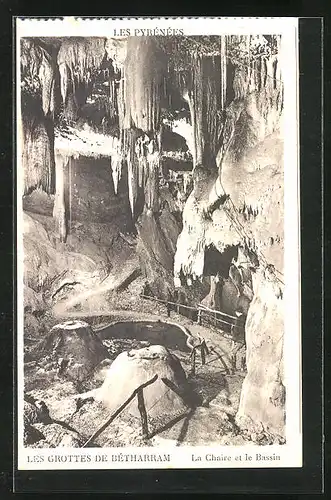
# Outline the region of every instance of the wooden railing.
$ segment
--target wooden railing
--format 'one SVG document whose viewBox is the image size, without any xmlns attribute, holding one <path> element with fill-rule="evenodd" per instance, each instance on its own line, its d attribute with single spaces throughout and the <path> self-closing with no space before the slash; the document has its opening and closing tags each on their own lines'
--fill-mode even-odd
<svg viewBox="0 0 331 500">
<path fill-rule="evenodd" d="M 137 387 L 132 393 L 114 413 L 102 424 L 84 444 L 83 447 L 87 446 L 97 438 L 122 412 L 133 400 L 136 396 L 141 420 L 142 434 L 143 439 L 149 438 L 148 419 L 143 390 L 158 379 L 157 373 L 151 379 Z M 238 325 L 238 318 L 223 312 L 211 309 L 201 304 L 196 307 L 165 300 L 155 297 L 142 294 L 141 297 L 162 303 L 168 307 L 173 305 L 179 313 L 180 308 L 196 312 L 197 316 L 197 323 L 200 324 L 204 321 L 215 326 L 227 324 L 232 329 L 235 327 L 244 329 L 244 325 Z M 231 373 L 223 358 L 213 347 L 208 348 L 204 339 L 200 339 L 201 341 L 191 345 L 191 352 L 190 356 L 191 364 L 191 375 L 195 375 L 196 363 L 196 357 L 199 350 L 201 358 L 201 364 L 204 365 L 206 356 L 211 352 L 216 353 L 223 365 L 226 373 Z M 239 343 L 233 350 L 234 357 L 236 352 L 243 344 Z M 161 379 L 165 383 L 167 382 L 162 377 Z M 173 390 L 175 388 L 169 387 Z"/>
<path fill-rule="evenodd" d="M 142 438 L 145 440 L 152 436 L 148 428 L 148 418 L 144 396 L 144 389 L 156 382 L 159 377 L 156 373 L 152 378 L 138 386 L 131 394 L 107 419 L 91 436 L 82 446 L 84 448 L 94 441 L 123 411 L 137 396 L 138 409 L 140 414 L 142 431 Z M 160 380 L 167 386 L 167 392 L 172 391 L 178 396 L 182 398 L 181 392 L 176 385 L 165 377 L 160 377 Z M 150 409 L 156 404 L 154 403 Z"/>
<path fill-rule="evenodd" d="M 182 314 L 183 310 L 192 313 L 183 316 L 188 316 L 198 324 L 204 324 L 211 325 L 224 331 L 227 331 L 231 334 L 235 334 L 234 330 L 236 327 L 238 333 L 242 335 L 244 334 L 244 323 L 238 317 L 225 313 L 221 311 L 212 309 L 202 304 L 198 304 L 198 306 L 190 306 L 177 302 L 170 301 L 147 295 L 141 293 L 141 297 L 150 300 L 162 303 L 166 306 L 169 317 L 170 315 L 170 311 L 175 310 L 178 314 Z"/>
</svg>

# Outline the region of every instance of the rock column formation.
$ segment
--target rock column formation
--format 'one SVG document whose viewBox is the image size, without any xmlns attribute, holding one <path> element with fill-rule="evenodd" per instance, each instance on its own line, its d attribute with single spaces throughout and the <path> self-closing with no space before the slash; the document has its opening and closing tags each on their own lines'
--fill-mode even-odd
<svg viewBox="0 0 331 500">
<path fill-rule="evenodd" d="M 282 131 L 283 85 L 281 79 L 279 54 L 280 42 L 278 38 L 269 44 L 264 38 L 230 37 L 227 44 L 231 68 L 234 75 L 231 88 L 227 87 L 227 92 L 234 94 L 235 99 L 226 106 L 220 130 L 220 143 L 213 142 L 213 133 L 209 137 L 213 146 L 219 146 L 217 157 L 218 172 L 203 161 L 201 168 L 195 168 L 194 189 L 187 201 L 183 213 L 183 229 L 178 239 L 174 270 L 175 280 L 178 287 L 185 275 L 188 281 L 204 276 L 204 254 L 211 245 L 222 255 L 227 251 L 238 246 L 246 252 L 250 264 L 257 270 L 253 274 L 253 286 L 254 296 L 248 311 L 246 326 L 247 368 L 248 372 L 243 385 L 237 420 L 240 425 L 249 427 L 260 424 L 273 433 L 284 435 L 285 415 L 285 386 L 283 370 L 283 339 L 284 333 L 283 312 L 283 156 Z M 195 120 L 195 138 L 200 133 L 199 125 Z M 230 196 L 222 203 L 221 199 L 225 193 Z M 224 89 L 221 93 L 224 103 Z M 209 133 L 213 129 L 209 123 Z M 215 80 L 219 77 L 216 71 Z"/>
<path fill-rule="evenodd" d="M 279 435 L 284 436 L 285 412 L 284 408 L 285 402 L 284 371 L 283 363 L 284 323 L 284 314 L 283 301 L 273 280 L 269 281 L 265 276 L 258 275 L 254 279 L 254 297 L 248 312 L 246 324 L 246 338 L 247 352 L 246 356 L 247 374 L 243 384 L 239 409 L 237 416 L 238 425 L 254 430 L 261 422 L 264 427 Z"/>
</svg>

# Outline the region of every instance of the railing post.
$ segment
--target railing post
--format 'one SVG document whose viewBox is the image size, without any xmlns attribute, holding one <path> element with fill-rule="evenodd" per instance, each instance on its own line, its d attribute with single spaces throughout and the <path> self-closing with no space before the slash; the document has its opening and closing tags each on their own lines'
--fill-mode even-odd
<svg viewBox="0 0 331 500">
<path fill-rule="evenodd" d="M 208 352 L 208 350 L 205 341 L 203 340 L 200 347 L 201 353 L 201 357 L 202 365 L 205 365 L 206 361 L 206 355 Z"/>
<path fill-rule="evenodd" d="M 138 409 L 140 413 L 142 425 L 142 435 L 143 439 L 147 439 L 148 437 L 148 425 L 147 414 L 144 399 L 143 393 L 143 389 L 140 389 L 137 394 L 138 405 Z"/>
<path fill-rule="evenodd" d="M 191 367 L 191 374 L 194 375 L 195 375 L 195 371 L 196 355 L 196 349 L 194 346 L 191 353 L 191 358 L 192 362 Z"/>
</svg>

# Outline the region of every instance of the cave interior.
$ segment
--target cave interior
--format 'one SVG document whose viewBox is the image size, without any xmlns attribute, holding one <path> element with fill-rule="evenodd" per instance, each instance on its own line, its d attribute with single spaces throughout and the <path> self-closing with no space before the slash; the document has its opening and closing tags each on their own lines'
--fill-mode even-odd
<svg viewBox="0 0 331 500">
<path fill-rule="evenodd" d="M 187 444 L 243 444 L 250 440 L 260 444 L 284 443 L 285 391 L 283 381 L 282 318 L 283 276 L 283 90 L 280 55 L 281 37 L 276 35 L 98 38 L 68 37 L 22 38 L 20 49 L 21 99 L 19 113 L 21 125 L 19 171 L 23 198 L 24 308 L 25 404 L 30 407 L 42 401 L 49 407 L 50 422 L 27 420 L 26 446 L 82 446 L 105 416 L 108 398 L 102 407 L 95 401 L 86 403 L 83 410 L 73 406 L 73 397 L 105 384 L 105 365 L 110 375 L 122 359 L 121 376 L 131 382 L 122 388 L 117 402 L 138 385 L 123 354 L 133 352 L 132 359 L 148 359 L 147 350 L 154 349 L 150 368 L 158 358 L 167 379 L 185 392 L 195 394 L 188 412 L 174 398 L 171 424 L 164 421 L 170 412 L 166 404 L 157 412 L 147 409 L 151 429 L 148 443 L 157 446 L 162 440 Z M 147 443 L 133 410 L 126 413 L 93 442 L 95 446 L 120 446 Z M 154 409 L 152 385 L 145 399 Z M 157 353 L 158 344 L 167 348 L 168 355 Z M 62 426 L 69 421 L 76 434 Z M 117 392 L 111 381 L 107 391 Z"/>
</svg>

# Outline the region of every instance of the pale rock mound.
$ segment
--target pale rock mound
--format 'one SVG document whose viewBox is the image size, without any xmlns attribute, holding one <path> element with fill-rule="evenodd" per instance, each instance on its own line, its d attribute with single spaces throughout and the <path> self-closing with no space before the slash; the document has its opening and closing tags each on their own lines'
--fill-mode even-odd
<svg viewBox="0 0 331 500">
<path fill-rule="evenodd" d="M 96 399 L 103 402 L 106 406 L 114 410 L 121 406 L 130 396 L 137 387 L 153 378 L 157 373 L 158 377 L 155 382 L 144 389 L 144 399 L 148 417 L 165 415 L 169 416 L 186 411 L 189 404 L 190 392 L 185 373 L 178 359 L 164 347 L 159 345 L 154 345 L 145 348 L 123 352 L 116 358 L 109 369 L 103 384 L 97 392 Z M 131 415 L 139 416 L 137 397 L 128 405 L 128 411 Z"/>
</svg>

